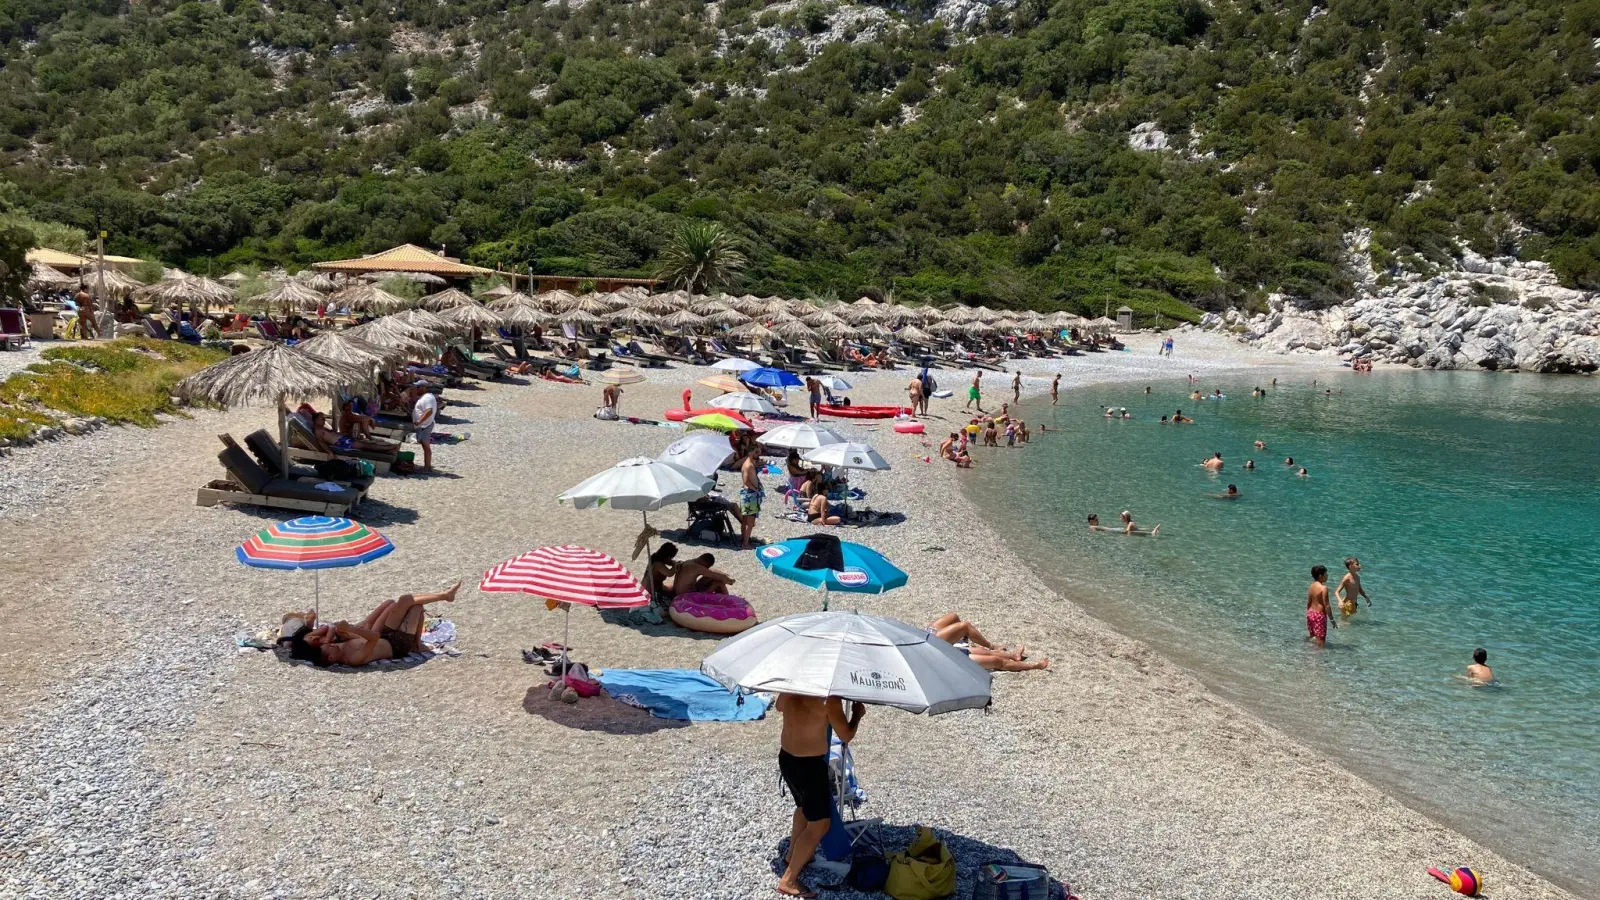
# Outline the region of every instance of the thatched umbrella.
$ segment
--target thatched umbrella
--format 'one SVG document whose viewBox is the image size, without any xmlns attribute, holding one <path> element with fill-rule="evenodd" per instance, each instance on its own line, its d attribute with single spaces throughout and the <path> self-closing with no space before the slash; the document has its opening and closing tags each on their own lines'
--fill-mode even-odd
<svg viewBox="0 0 1600 900">
<path fill-rule="evenodd" d="M 963 330 L 969 334 L 979 336 L 989 336 L 997 333 L 998 329 L 994 326 L 986 322 L 979 320 L 963 323 Z"/>
<path fill-rule="evenodd" d="M 578 299 L 575 295 L 565 290 L 557 289 L 551 291 L 539 293 L 535 298 L 543 309 L 554 314 L 559 314 L 574 308 L 573 304 Z"/>
<path fill-rule="evenodd" d="M 1081 326 L 1086 320 L 1081 316 L 1065 311 L 1057 311 L 1046 318 L 1047 325 L 1054 329 L 1060 329 Z"/>
<path fill-rule="evenodd" d="M 281 283 L 256 299 L 267 307 L 277 306 L 281 308 L 286 316 L 294 309 L 314 309 L 324 301 L 324 296 L 305 283 L 293 279 Z"/>
<path fill-rule="evenodd" d="M 395 314 L 389 317 L 417 327 L 429 330 L 443 337 L 460 329 L 458 324 L 442 318 L 437 314 L 418 308 L 414 308 Z"/>
<path fill-rule="evenodd" d="M 847 322 L 839 321 L 825 324 L 819 327 L 819 332 L 826 338 L 832 341 L 838 341 L 847 339 L 857 336 L 859 330 Z"/>
<path fill-rule="evenodd" d="M 809 314 L 801 317 L 802 321 L 814 327 L 819 328 L 832 324 L 845 322 L 842 318 L 829 310 L 817 309 Z"/>
<path fill-rule="evenodd" d="M 777 336 L 774 332 L 758 322 L 753 321 L 732 329 L 728 332 L 728 336 L 741 340 L 746 340 L 754 342 L 768 341 Z"/>
<path fill-rule="evenodd" d="M 126 295 L 144 287 L 144 283 L 137 280 L 112 267 L 105 267 L 103 271 L 103 278 L 106 291 L 114 296 Z M 102 269 L 94 267 L 80 270 L 80 277 L 86 284 L 95 285 L 99 283 L 102 276 Z"/>
<path fill-rule="evenodd" d="M 721 312 L 734 309 L 727 304 L 710 297 L 699 297 L 687 307 L 691 312 L 704 317 L 709 317 Z"/>
<path fill-rule="evenodd" d="M 948 320 L 933 323 L 928 326 L 929 331 L 936 334 L 949 335 L 959 334 L 965 330 L 967 323 L 962 321 Z"/>
<path fill-rule="evenodd" d="M 605 299 L 603 294 L 589 293 L 573 297 L 565 305 L 562 311 L 578 310 L 598 316 L 605 316 L 614 311 L 615 307 Z"/>
<path fill-rule="evenodd" d="M 213 402 L 225 408 L 247 405 L 276 405 L 279 417 L 279 433 L 285 478 L 288 474 L 289 458 L 286 401 L 292 398 L 335 396 L 340 391 L 370 382 L 370 376 L 355 368 L 315 356 L 298 348 L 275 344 L 265 348 L 237 355 L 207 367 L 180 381 L 175 388 L 176 395 L 187 402 L 201 400 Z"/>
<path fill-rule="evenodd" d="M 423 297 L 420 302 L 420 306 L 425 309 L 436 311 L 465 306 L 478 306 L 477 301 L 468 294 L 456 288 L 448 288 L 444 290 Z"/>
<path fill-rule="evenodd" d="M 439 339 L 433 333 L 425 330 L 418 331 L 402 322 L 396 322 L 389 316 L 347 330 L 343 333 L 382 347 L 402 351 L 408 356 L 415 354 L 421 356 L 435 353 L 431 343 Z"/>
<path fill-rule="evenodd" d="M 543 311 L 542 305 L 529 294 L 518 292 L 508 292 L 499 296 L 488 304 L 489 309 L 499 312 L 506 312 L 515 307 L 521 306 Z"/>
<path fill-rule="evenodd" d="M 503 310 L 499 311 L 505 326 L 527 330 L 547 327 L 554 322 L 554 317 L 534 306 L 521 304 L 514 304 Z"/>
<path fill-rule="evenodd" d="M 598 316 L 592 313 L 577 309 L 571 309 L 556 316 L 556 321 L 561 324 L 569 324 L 575 326 L 587 326 L 591 327 L 603 324 L 603 320 Z"/>
<path fill-rule="evenodd" d="M 818 336 L 818 331 L 797 318 L 787 317 L 781 321 L 775 322 L 771 327 L 771 331 L 787 342 L 794 343 L 805 340 L 812 340 Z"/>
<path fill-rule="evenodd" d="M 611 314 L 608 319 L 613 325 L 643 327 L 656 325 L 658 317 L 636 306 L 630 306 Z"/>
<path fill-rule="evenodd" d="M 984 305 L 980 305 L 973 310 L 976 318 L 980 321 L 992 324 L 1001 317 L 1001 313 Z"/>
<path fill-rule="evenodd" d="M 334 291 L 340 287 L 339 282 L 331 275 L 326 273 L 307 269 L 294 276 L 296 280 L 317 291 L 326 293 Z"/>
<path fill-rule="evenodd" d="M 890 338 L 893 333 L 889 328 L 880 322 L 869 322 L 859 328 L 858 332 L 861 337 L 882 340 Z"/>
<path fill-rule="evenodd" d="M 759 314 L 762 310 L 763 304 L 762 300 L 751 295 L 743 295 L 728 302 L 737 310 L 748 315 L 754 315 Z"/>
<path fill-rule="evenodd" d="M 1096 333 L 1107 334 L 1118 327 L 1118 322 L 1107 317 L 1103 316 L 1089 321 L 1087 326 Z"/>
<path fill-rule="evenodd" d="M 78 280 L 48 265 L 41 263 L 34 263 L 31 267 L 27 283 L 31 287 L 63 287 L 76 285 Z"/>
<path fill-rule="evenodd" d="M 331 360 L 350 366 L 363 369 L 403 362 L 408 354 L 404 349 L 381 346 L 354 336 L 349 332 L 327 331 L 314 337 L 297 343 L 296 348 L 320 358 Z"/>
<path fill-rule="evenodd" d="M 394 312 L 404 309 L 410 305 L 410 301 L 390 293 L 374 285 L 366 284 L 357 284 L 332 293 L 328 299 L 330 305 L 346 305 L 353 311 L 368 312 L 382 314 Z"/>
<path fill-rule="evenodd" d="M 684 308 L 684 304 L 679 301 L 675 294 L 661 294 L 651 295 L 641 299 L 634 304 L 635 307 L 656 315 L 662 316 L 669 315 Z"/>
<path fill-rule="evenodd" d="M 712 325 L 733 327 L 741 325 L 752 321 L 751 317 L 735 309 L 730 308 L 707 317 L 707 323 Z"/>
<path fill-rule="evenodd" d="M 504 322 L 503 317 L 474 302 L 469 304 L 453 307 L 438 314 L 439 318 L 470 334 L 473 329 L 487 330 L 497 328 Z"/>
<path fill-rule="evenodd" d="M 662 327 L 683 331 L 704 327 L 706 323 L 705 318 L 683 309 L 661 319 L 660 323 Z"/>
<path fill-rule="evenodd" d="M 220 281 L 232 285 L 236 285 L 249 279 L 249 276 L 240 271 L 236 270 L 218 279 Z"/>
<path fill-rule="evenodd" d="M 932 336 L 915 325 L 907 325 L 893 334 L 897 340 L 917 344 L 925 344 L 932 340 Z"/>
<path fill-rule="evenodd" d="M 483 293 L 483 297 L 498 299 L 515 293 L 515 289 L 504 284 L 499 284 Z"/>
</svg>

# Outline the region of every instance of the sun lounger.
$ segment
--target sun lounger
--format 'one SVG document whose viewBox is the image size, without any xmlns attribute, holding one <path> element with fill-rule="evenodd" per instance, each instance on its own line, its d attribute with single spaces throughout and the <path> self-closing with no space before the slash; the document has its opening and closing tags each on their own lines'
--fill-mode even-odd
<svg viewBox="0 0 1600 900">
<path fill-rule="evenodd" d="M 31 341 L 27 325 L 20 310 L 8 307 L 0 309 L 0 349 L 18 349 Z"/>
<path fill-rule="evenodd" d="M 263 469 L 270 474 L 280 474 L 283 470 L 283 461 L 278 444 L 265 429 L 260 429 L 246 436 L 245 444 Z M 365 496 L 375 480 L 373 476 L 361 475 L 346 477 L 323 477 L 315 468 L 291 464 L 289 477 L 302 481 L 312 477 L 320 481 L 332 481 L 349 487 Z"/>
<path fill-rule="evenodd" d="M 309 426 L 296 415 L 289 415 L 288 422 L 291 460 L 314 462 L 337 458 L 366 460 L 372 463 L 376 472 L 381 474 L 389 472 L 398 455 L 399 449 L 385 452 L 362 450 L 354 448 L 347 450 L 330 450 L 323 447 Z"/>
<path fill-rule="evenodd" d="M 362 498 L 359 493 L 348 488 L 337 491 L 319 490 L 311 483 L 282 478 L 273 478 L 243 451 L 237 447 L 225 447 L 217 456 L 231 478 L 209 483 L 198 490 L 197 505 L 209 507 L 222 503 L 235 503 L 331 515 L 344 515 Z"/>
<path fill-rule="evenodd" d="M 254 321 L 255 328 L 262 339 L 273 342 L 282 342 L 285 338 L 279 331 L 276 322 L 269 318 Z"/>
</svg>

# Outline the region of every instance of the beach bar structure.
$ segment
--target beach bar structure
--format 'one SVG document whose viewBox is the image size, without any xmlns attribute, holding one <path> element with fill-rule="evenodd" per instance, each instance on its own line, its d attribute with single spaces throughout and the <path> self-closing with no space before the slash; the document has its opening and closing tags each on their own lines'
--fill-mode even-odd
<svg viewBox="0 0 1600 900">
<path fill-rule="evenodd" d="M 94 256 L 84 256 L 46 248 L 36 248 L 26 251 L 25 258 L 30 265 L 40 264 L 67 274 L 76 274 L 83 270 L 94 268 L 97 264 Z M 108 254 L 104 256 L 107 268 L 126 271 L 143 262 L 143 259 Z"/>
<path fill-rule="evenodd" d="M 406 244 L 378 253 L 353 259 L 314 263 L 312 268 L 325 273 L 353 276 L 378 273 L 427 274 L 450 280 L 468 280 L 479 277 L 498 276 L 508 279 L 513 290 L 519 288 L 519 279 L 525 279 L 523 285 L 535 285 L 534 293 L 543 293 L 559 289 L 577 292 L 584 285 L 592 283 L 596 291 L 613 292 L 629 286 L 641 286 L 651 289 L 660 282 L 655 279 L 646 279 L 599 276 L 541 275 L 506 271 L 471 265 L 412 244 Z"/>
</svg>

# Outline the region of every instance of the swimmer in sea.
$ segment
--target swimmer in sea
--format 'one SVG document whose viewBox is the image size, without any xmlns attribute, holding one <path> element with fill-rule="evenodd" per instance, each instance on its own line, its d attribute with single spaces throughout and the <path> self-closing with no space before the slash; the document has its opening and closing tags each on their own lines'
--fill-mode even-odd
<svg viewBox="0 0 1600 900">
<path fill-rule="evenodd" d="M 1169 416 L 1163 415 L 1160 420 L 1160 424 L 1169 424 Z"/>
<path fill-rule="evenodd" d="M 1298 470 L 1297 475 L 1299 477 L 1309 477 L 1308 470 L 1304 467 L 1302 467 Z"/>
<path fill-rule="evenodd" d="M 1326 582 L 1327 578 L 1327 568 L 1320 564 L 1312 567 L 1311 573 L 1313 580 L 1308 589 L 1306 612 L 1306 622 L 1308 630 L 1308 638 L 1313 641 L 1320 647 L 1325 645 L 1328 629 L 1337 627 L 1332 619 Z"/>
<path fill-rule="evenodd" d="M 1358 598 L 1366 598 L 1368 607 L 1372 604 L 1370 598 L 1365 592 L 1360 578 L 1361 564 L 1356 557 L 1348 557 L 1345 561 L 1347 572 L 1334 592 L 1338 598 L 1341 612 L 1346 617 L 1356 614 Z"/>
<path fill-rule="evenodd" d="M 1125 510 L 1120 513 L 1120 519 L 1123 526 L 1121 533 L 1132 536 L 1153 536 L 1158 533 L 1160 526 L 1159 524 L 1147 532 L 1137 527 L 1132 518 L 1130 511 Z"/>
<path fill-rule="evenodd" d="M 1219 400 L 1224 399 L 1224 395 L 1221 393 L 1220 389 L 1214 389 L 1213 395 L 1213 399 Z"/>
<path fill-rule="evenodd" d="M 1241 496 L 1235 484 L 1229 484 L 1226 491 L 1222 494 L 1216 495 L 1217 499 L 1228 500 L 1237 500 Z"/>
<path fill-rule="evenodd" d="M 1219 471 L 1225 466 L 1221 452 L 1217 452 L 1210 458 L 1205 460 L 1202 464 L 1203 467 L 1211 471 Z"/>
<path fill-rule="evenodd" d="M 1243 466 L 1243 469 L 1248 470 L 1254 470 L 1256 467 L 1252 459 L 1247 459 Z"/>
<path fill-rule="evenodd" d="M 1487 651 L 1481 647 L 1474 650 L 1472 657 L 1473 662 L 1466 668 L 1466 677 L 1473 682 L 1480 685 L 1488 684 L 1494 682 L 1494 674 L 1491 667 L 1487 665 Z"/>
<path fill-rule="evenodd" d="M 1181 409 L 1177 409 L 1171 421 L 1175 424 L 1185 424 L 1183 423 L 1193 424 L 1194 420 L 1192 418 L 1184 416 Z"/>
<path fill-rule="evenodd" d="M 1256 440 L 1254 443 L 1254 448 L 1259 451 L 1263 451 L 1267 449 L 1267 447 L 1264 442 L 1260 440 Z"/>
<path fill-rule="evenodd" d="M 1110 407 L 1105 407 L 1104 417 L 1109 419 L 1116 418 L 1116 412 L 1114 408 Z"/>
<path fill-rule="evenodd" d="M 1146 386 L 1143 393 L 1147 396 L 1151 395 L 1151 386 Z"/>
<path fill-rule="evenodd" d="M 1284 464 L 1287 466 L 1294 466 L 1294 461 L 1293 457 L 1286 457 Z"/>
<path fill-rule="evenodd" d="M 1191 393 L 1190 398 L 1192 400 L 1198 401 L 1203 399 L 1203 396 L 1198 389 Z"/>
<path fill-rule="evenodd" d="M 1125 408 L 1120 408 L 1120 418 L 1125 419 L 1132 419 L 1133 417 L 1131 413 Z"/>
</svg>

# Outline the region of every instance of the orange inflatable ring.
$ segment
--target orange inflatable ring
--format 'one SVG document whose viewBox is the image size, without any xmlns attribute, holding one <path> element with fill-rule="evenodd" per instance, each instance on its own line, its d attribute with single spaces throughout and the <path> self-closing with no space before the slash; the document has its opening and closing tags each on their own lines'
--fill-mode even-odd
<svg viewBox="0 0 1600 900">
<path fill-rule="evenodd" d="M 698 592 L 684 594 L 674 598 L 669 609 L 669 616 L 675 624 L 690 630 L 718 634 L 736 634 L 748 629 L 758 623 L 758 618 L 749 603 L 740 597 L 724 594 Z"/>
<path fill-rule="evenodd" d="M 896 433 L 911 434 L 922 434 L 926 431 L 924 423 L 916 421 L 902 421 L 894 424 L 893 429 Z"/>
</svg>

